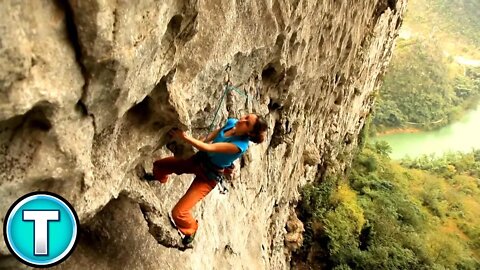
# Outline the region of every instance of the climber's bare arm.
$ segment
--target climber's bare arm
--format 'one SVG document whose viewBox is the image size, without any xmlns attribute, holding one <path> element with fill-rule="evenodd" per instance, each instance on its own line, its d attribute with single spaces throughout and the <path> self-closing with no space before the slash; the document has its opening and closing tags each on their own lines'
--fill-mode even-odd
<svg viewBox="0 0 480 270">
<path fill-rule="evenodd" d="M 231 143 L 217 143 L 209 144 L 191 137 L 187 135 L 184 131 L 178 130 L 172 130 L 168 133 L 173 137 L 181 139 L 190 144 L 196 148 L 201 151 L 210 152 L 232 154 L 240 152 L 240 150 L 235 144 Z"/>
<path fill-rule="evenodd" d="M 217 129 L 208 134 L 208 135 L 203 141 L 203 142 L 208 143 L 212 141 L 218 134 L 220 130 L 220 129 L 221 128 Z"/>
</svg>

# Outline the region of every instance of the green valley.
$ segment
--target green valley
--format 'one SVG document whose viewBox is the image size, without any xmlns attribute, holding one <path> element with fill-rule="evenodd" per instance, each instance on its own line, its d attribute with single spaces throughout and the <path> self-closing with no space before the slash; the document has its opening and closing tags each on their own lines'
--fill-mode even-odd
<svg viewBox="0 0 480 270">
<path fill-rule="evenodd" d="M 322 183 L 307 186 L 303 192 L 303 198 L 298 211 L 306 226 L 306 243 L 299 255 L 305 259 L 329 269 L 480 269 L 480 150 L 469 153 L 452 153 L 436 158 L 426 156 L 412 160 L 403 160 L 400 164 L 389 159 L 390 146 L 382 141 L 372 144 L 367 144 L 355 159 L 348 177 L 342 178 L 327 176 Z"/>
<path fill-rule="evenodd" d="M 379 98 L 375 111 L 373 132 L 383 132 L 390 129 L 405 129 L 428 130 L 438 128 L 446 125 L 461 118 L 466 111 L 476 106 L 480 96 L 480 29 L 479 10 L 480 3 L 472 0 L 445 1 L 441 0 L 428 1 L 423 0 L 410 1 L 404 24 L 397 42 L 393 57 L 379 93 Z"/>
</svg>

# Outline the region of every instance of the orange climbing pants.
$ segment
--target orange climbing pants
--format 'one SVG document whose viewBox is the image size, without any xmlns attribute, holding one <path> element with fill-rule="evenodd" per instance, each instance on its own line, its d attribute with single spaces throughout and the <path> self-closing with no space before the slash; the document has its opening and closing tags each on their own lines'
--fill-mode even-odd
<svg viewBox="0 0 480 270">
<path fill-rule="evenodd" d="M 166 183 L 168 179 L 168 175 L 174 173 L 178 175 L 185 174 L 195 174 L 196 176 L 186 193 L 178 202 L 174 207 L 172 211 L 172 217 L 178 229 L 185 235 L 192 235 L 198 228 L 198 224 L 191 214 L 191 209 L 211 191 L 217 184 L 216 180 L 207 178 L 203 167 L 195 155 L 187 159 L 181 159 L 173 157 L 168 157 L 155 161 L 153 165 L 153 173 L 156 179 L 163 183 Z"/>
</svg>

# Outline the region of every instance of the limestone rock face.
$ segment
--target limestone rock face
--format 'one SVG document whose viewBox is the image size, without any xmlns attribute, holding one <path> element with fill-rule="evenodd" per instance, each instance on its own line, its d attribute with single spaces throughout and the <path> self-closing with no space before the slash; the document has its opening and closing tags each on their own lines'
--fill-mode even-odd
<svg viewBox="0 0 480 270">
<path fill-rule="evenodd" d="M 291 251 L 294 251 L 298 249 L 302 246 L 303 242 L 303 234 L 305 230 L 302 222 L 299 220 L 294 211 L 291 211 L 290 216 L 287 222 L 286 227 L 287 233 L 285 236 L 285 244 L 287 248 Z"/>
<path fill-rule="evenodd" d="M 81 222 L 79 243 L 74 254 L 57 268 L 64 269 L 285 269 L 290 267 L 290 254 L 301 242 L 301 225 L 288 232 L 285 228 L 299 197 L 299 188 L 308 182 L 319 181 L 326 170 L 342 173 L 348 165 L 348 157 L 357 144 L 358 134 L 374 101 L 374 93 L 389 61 L 405 7 L 406 0 L 244 1 L 149 0 L 137 1 L 111 0 L 5 1 L 0 2 L 0 207 L 2 221 L 9 206 L 18 198 L 28 192 L 41 190 L 54 192 L 64 197 L 75 207 Z M 221 125 L 227 117 L 238 117 L 250 111 L 264 115 L 270 126 L 266 142 L 252 146 L 236 165 L 236 177 L 229 185 L 229 195 L 222 195 L 215 189 L 194 210 L 200 225 L 193 250 L 180 251 L 176 233 L 168 223 L 167 214 L 187 189 L 193 177 L 172 175 L 167 185 L 139 181 L 134 169 L 139 163 L 150 169 L 155 158 L 171 155 L 186 156 L 193 153 L 191 147 L 171 142 L 166 133 L 172 127 L 181 127 L 197 138 L 205 136 L 222 97 L 227 64 L 230 81 L 240 90 L 229 92 L 221 104 L 215 125 Z M 1 235 L 0 254 L 9 254 Z M 0 257 L 0 262 L 13 263 L 10 257 Z"/>
</svg>

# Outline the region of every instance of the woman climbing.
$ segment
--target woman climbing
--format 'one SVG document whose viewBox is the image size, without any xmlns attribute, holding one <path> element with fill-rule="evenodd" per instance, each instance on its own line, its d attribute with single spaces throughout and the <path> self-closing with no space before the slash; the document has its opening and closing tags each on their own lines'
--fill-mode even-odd
<svg viewBox="0 0 480 270">
<path fill-rule="evenodd" d="M 267 129 L 267 125 L 265 121 L 262 117 L 255 114 L 249 114 L 237 119 L 229 118 L 224 126 L 212 132 L 202 141 L 191 137 L 181 130 L 176 129 L 169 131 L 169 135 L 182 140 L 198 149 L 200 151 L 187 159 L 180 159 L 173 157 L 168 157 L 155 161 L 153 165 L 153 174 L 144 173 L 143 179 L 150 181 L 157 180 L 162 183 L 166 183 L 168 179 L 168 175 L 174 173 L 178 175 L 185 174 L 195 174 L 196 176 L 188 190 L 175 206 L 172 211 L 172 217 L 178 230 L 184 235 L 182 242 L 185 245 L 189 245 L 193 240 L 198 227 L 198 223 L 193 217 L 190 210 L 214 188 L 224 172 L 225 169 L 233 165 L 233 162 L 244 154 L 249 146 L 249 140 L 257 144 L 264 141 Z"/>
</svg>

